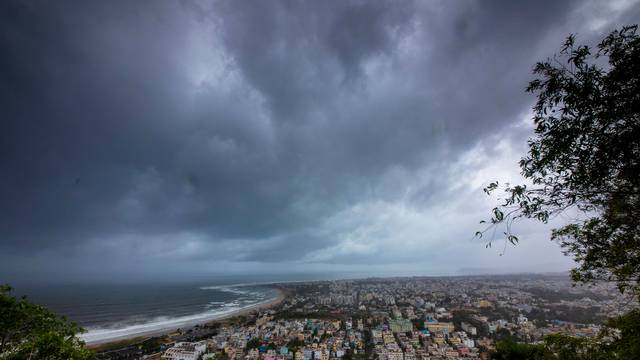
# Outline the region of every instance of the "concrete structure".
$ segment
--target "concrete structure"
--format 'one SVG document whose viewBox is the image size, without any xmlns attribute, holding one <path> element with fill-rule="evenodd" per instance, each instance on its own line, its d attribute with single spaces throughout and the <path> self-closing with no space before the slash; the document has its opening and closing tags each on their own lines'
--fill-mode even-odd
<svg viewBox="0 0 640 360">
<path fill-rule="evenodd" d="M 185 342 L 181 342 L 177 343 L 171 348 L 165 351 L 162 357 L 168 360 L 195 360 L 199 359 L 202 354 L 206 351 L 207 346 L 205 341 L 200 341 L 195 343 Z"/>
<path fill-rule="evenodd" d="M 449 334 L 453 332 L 454 330 L 454 326 L 452 323 L 444 322 L 425 322 L 425 326 L 429 332 L 434 333 L 440 333 Z"/>
<path fill-rule="evenodd" d="M 400 318 L 401 319 L 390 319 L 389 321 L 389 325 L 392 331 L 392 332 L 396 333 L 401 332 L 408 332 L 412 331 L 413 327 L 411 322 L 409 320 Z"/>
<path fill-rule="evenodd" d="M 461 328 L 466 332 L 471 335 L 475 336 L 477 335 L 477 331 L 476 327 L 464 322 L 461 323 Z"/>
</svg>

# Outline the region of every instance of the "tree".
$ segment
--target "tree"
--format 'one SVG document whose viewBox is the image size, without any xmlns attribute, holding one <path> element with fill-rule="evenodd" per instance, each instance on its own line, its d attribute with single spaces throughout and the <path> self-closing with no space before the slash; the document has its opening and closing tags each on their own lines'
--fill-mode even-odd
<svg viewBox="0 0 640 360">
<path fill-rule="evenodd" d="M 640 309 L 636 309 L 624 315 L 610 319 L 607 323 L 608 327 L 603 332 L 602 337 L 613 340 L 608 342 L 607 349 L 610 352 L 615 352 L 618 359 L 637 359 L 640 353 Z"/>
<path fill-rule="evenodd" d="M 624 315 L 610 319 L 604 329 L 595 337 L 575 337 L 563 334 L 553 334 L 546 336 L 542 344 L 525 344 L 515 343 L 510 337 L 497 342 L 496 349 L 492 354 L 492 359 L 547 359 L 570 360 L 607 360 L 611 359 L 630 360 L 637 359 L 640 352 L 640 310 L 636 309 Z"/>
<path fill-rule="evenodd" d="M 11 295 L 12 287 L 3 284 L 0 288 L 0 359 L 14 360 L 25 359 L 56 359 L 82 360 L 95 358 L 94 353 L 84 347 L 84 343 L 75 336 L 84 330 L 76 324 L 68 321 L 64 318 L 53 313 L 43 306 L 30 303 L 25 297 L 17 298 Z"/>
<path fill-rule="evenodd" d="M 305 345 L 304 341 L 296 337 L 296 338 L 293 339 L 288 342 L 287 346 L 292 354 L 293 353 L 297 352 L 299 348 L 303 347 Z"/>
<path fill-rule="evenodd" d="M 585 45 L 576 45 L 573 34 L 567 38 L 558 56 L 536 64 L 533 71 L 537 78 L 529 83 L 527 91 L 537 95 L 537 101 L 533 107 L 534 135 L 528 142 L 528 154 L 520 160 L 521 173 L 530 185 L 501 186 L 495 181 L 484 190 L 488 194 L 502 188 L 506 195 L 502 203 L 493 209 L 488 228 L 475 234 L 481 237 L 490 227 L 505 226 L 505 239 L 515 245 L 519 241 L 510 228 L 514 221 L 524 218 L 534 219 L 545 223 L 554 216 L 568 211 L 579 214 L 577 219 L 567 225 L 552 231 L 551 238 L 560 244 L 565 254 L 573 257 L 578 266 L 570 272 L 574 282 L 614 281 L 621 292 L 628 291 L 637 298 L 640 293 L 640 145 L 640 38 L 635 24 L 612 32 L 593 49 Z"/>
<path fill-rule="evenodd" d="M 598 44 L 594 54 L 589 46 L 575 44 L 575 36 L 569 36 L 562 47 L 560 55 L 535 65 L 534 73 L 538 77 L 530 82 L 527 91 L 538 95 L 534 110 L 535 136 L 528 141 L 529 152 L 520 162 L 521 173 L 532 185 L 504 186 L 506 196 L 503 203 L 493 209 L 488 228 L 475 234 L 481 237 L 489 228 L 504 225 L 506 240 L 515 245 L 519 239 L 510 231 L 514 221 L 524 218 L 535 219 L 545 223 L 554 216 L 567 211 L 576 211 L 582 217 L 558 229 L 552 230 L 551 238 L 559 242 L 566 255 L 572 255 L 578 266 L 570 272 L 574 282 L 614 281 L 622 293 L 629 291 L 637 299 L 640 295 L 640 39 L 636 24 L 614 31 Z M 509 340 L 498 342 L 494 359 L 525 358 L 556 359 L 637 359 L 640 353 L 640 310 L 636 310 L 609 320 L 603 331 L 596 338 L 578 338 L 560 334 L 548 335 L 540 345 L 516 344 Z M 498 181 L 485 188 L 487 195 L 500 188 Z"/>
<path fill-rule="evenodd" d="M 491 359 L 500 360 L 505 360 L 534 359 L 536 360 L 553 359 L 550 353 L 543 345 L 523 344 L 515 342 L 510 338 L 500 341 L 496 345 L 496 350 L 491 355 Z"/>
<path fill-rule="evenodd" d="M 252 338 L 247 342 L 246 347 L 248 349 L 253 349 L 257 348 L 261 346 L 261 342 L 260 339 L 253 337 L 255 338 Z"/>
</svg>

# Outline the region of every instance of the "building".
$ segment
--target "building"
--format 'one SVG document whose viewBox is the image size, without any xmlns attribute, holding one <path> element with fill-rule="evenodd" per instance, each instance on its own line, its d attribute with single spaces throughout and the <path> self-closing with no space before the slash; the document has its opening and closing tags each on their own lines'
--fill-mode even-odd
<svg viewBox="0 0 640 360">
<path fill-rule="evenodd" d="M 195 343 L 185 342 L 181 342 L 177 343 L 171 348 L 165 351 L 162 358 L 169 360 L 195 360 L 199 359 L 200 355 L 206 351 L 206 341 L 201 341 Z"/>
<path fill-rule="evenodd" d="M 399 349 L 394 349 L 387 352 L 387 359 L 390 360 L 403 360 L 403 352 Z"/>
<path fill-rule="evenodd" d="M 454 330 L 454 326 L 452 323 L 446 322 L 425 322 L 425 326 L 429 332 L 434 333 L 440 333 L 449 334 L 453 332 Z"/>
<path fill-rule="evenodd" d="M 464 339 L 463 342 L 464 345 L 469 348 L 473 348 L 475 345 L 475 341 L 472 339 Z"/>
<path fill-rule="evenodd" d="M 475 336 L 477 335 L 477 331 L 476 327 L 464 322 L 461 323 L 461 328 L 466 332 L 471 335 Z"/>
<path fill-rule="evenodd" d="M 396 333 L 401 332 L 408 332 L 412 331 L 413 327 L 411 321 L 410 321 L 406 319 L 399 318 L 401 319 L 390 319 L 389 321 L 389 325 L 392 331 L 392 332 Z"/>
</svg>

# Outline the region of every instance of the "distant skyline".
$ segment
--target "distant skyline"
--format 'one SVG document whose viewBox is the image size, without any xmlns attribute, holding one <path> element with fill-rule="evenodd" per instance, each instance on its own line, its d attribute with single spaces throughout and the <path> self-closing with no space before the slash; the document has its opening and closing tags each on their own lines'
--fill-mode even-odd
<svg viewBox="0 0 640 360">
<path fill-rule="evenodd" d="M 572 263 L 550 239 L 550 229 L 567 221 L 561 216 L 546 224 L 523 222 L 514 227 L 521 244 L 504 248 L 498 232 L 492 249 L 472 237 L 496 202 L 481 191 L 490 181 L 521 182 L 518 165 L 532 131 L 530 109 L 535 97 L 524 92 L 534 64 L 558 52 L 565 37 L 573 32 L 580 43 L 595 43 L 613 29 L 640 22 L 640 0 L 599 1 L 193 1 L 4 1 L 0 3 L 0 110 L 0 278 L 83 279 L 179 278 L 183 274 L 291 274 L 452 275 L 480 273 L 555 272 L 570 270 Z"/>
</svg>

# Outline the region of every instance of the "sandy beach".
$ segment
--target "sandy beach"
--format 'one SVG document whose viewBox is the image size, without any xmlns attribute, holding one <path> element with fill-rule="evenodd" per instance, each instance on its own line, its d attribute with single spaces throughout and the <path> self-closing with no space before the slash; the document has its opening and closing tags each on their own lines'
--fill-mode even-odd
<svg viewBox="0 0 640 360">
<path fill-rule="evenodd" d="M 169 334 L 174 332 L 178 329 L 184 329 L 217 321 L 226 320 L 236 317 L 246 315 L 254 311 L 273 307 L 281 303 L 285 298 L 285 293 L 277 287 L 273 289 L 278 293 L 274 298 L 242 308 L 224 312 L 213 313 L 208 316 L 205 314 L 201 314 L 191 317 L 187 317 L 176 319 L 169 319 L 163 322 L 159 322 L 151 326 L 147 324 L 133 326 L 122 329 L 113 329 L 90 332 L 85 333 L 79 336 L 89 347 L 133 339 L 144 338 Z"/>
</svg>

